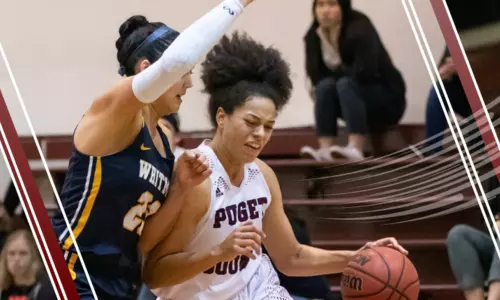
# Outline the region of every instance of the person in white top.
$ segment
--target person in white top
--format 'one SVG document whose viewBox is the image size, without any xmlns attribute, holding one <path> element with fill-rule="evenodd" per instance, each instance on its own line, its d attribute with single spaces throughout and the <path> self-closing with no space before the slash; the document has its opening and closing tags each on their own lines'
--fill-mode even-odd
<svg viewBox="0 0 500 300">
<path fill-rule="evenodd" d="M 328 251 L 304 245 L 298 244 L 283 208 L 283 203 L 278 181 L 272 169 L 257 157 L 271 137 L 277 114 L 288 101 L 292 90 L 289 67 L 275 48 L 263 46 L 245 35 L 236 33 L 231 37 L 223 37 L 208 55 L 202 66 L 202 79 L 209 97 L 209 113 L 216 132 L 212 140 L 204 141 L 197 149 L 208 158 L 212 174 L 204 183 L 186 191 L 186 202 L 171 232 L 145 259 L 143 266 L 143 280 L 161 300 L 198 299 L 202 300 L 247 299 L 291 299 L 287 291 L 282 287 L 268 257 L 261 254 L 261 246 L 263 242 L 276 267 L 283 273 L 292 276 L 310 276 L 342 272 L 348 261 L 356 255 L 357 251 Z M 386 238 L 366 245 L 387 245 L 406 253 L 394 238 Z"/>
</svg>

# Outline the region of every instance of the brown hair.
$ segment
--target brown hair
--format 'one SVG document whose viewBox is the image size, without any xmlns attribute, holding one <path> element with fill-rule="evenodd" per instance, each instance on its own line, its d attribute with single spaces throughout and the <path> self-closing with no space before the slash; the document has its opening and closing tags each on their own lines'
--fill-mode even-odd
<svg viewBox="0 0 500 300">
<path fill-rule="evenodd" d="M 7 264 L 7 251 L 8 245 L 19 238 L 23 238 L 27 242 L 32 261 L 30 265 L 30 271 L 34 278 L 37 278 L 42 267 L 41 259 L 39 255 L 37 247 L 30 231 L 24 229 L 20 229 L 14 231 L 8 236 L 1 252 L 0 253 L 0 289 L 5 290 L 9 288 L 13 283 L 13 278 L 8 269 Z"/>
</svg>

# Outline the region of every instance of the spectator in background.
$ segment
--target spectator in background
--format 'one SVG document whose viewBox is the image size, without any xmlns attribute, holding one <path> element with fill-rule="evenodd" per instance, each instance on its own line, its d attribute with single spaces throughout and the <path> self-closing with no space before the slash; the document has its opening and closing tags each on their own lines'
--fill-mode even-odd
<svg viewBox="0 0 500 300">
<path fill-rule="evenodd" d="M 445 115 L 445 111 L 447 115 L 450 109 L 442 92 L 439 83 L 435 83 L 442 97 L 441 98 L 443 102 L 445 110 L 441 106 L 436 89 L 432 87 L 428 97 L 426 109 L 426 133 L 428 150 L 424 152 L 424 155 L 430 155 L 439 153 L 444 149 L 441 143 L 443 136 L 443 132 L 448 126 Z M 446 48 L 438 68 L 440 76 L 443 82 L 443 86 L 447 93 L 451 105 L 454 112 L 464 118 L 472 117 L 472 112 L 467 97 L 455 68 L 455 65 L 448 49 Z M 463 125 L 475 127 L 474 118 L 472 118 Z M 478 138 L 472 140 L 469 144 L 469 147 L 476 143 L 481 142 L 481 138 L 479 135 Z M 478 131 L 476 127 L 468 132 L 472 134 Z"/>
<path fill-rule="evenodd" d="M 318 151 L 309 146 L 301 148 L 301 154 L 322 161 L 330 161 L 334 158 L 362 159 L 367 134 L 377 128 L 381 129 L 399 122 L 403 115 L 406 107 L 406 87 L 402 76 L 393 64 L 373 24 L 366 15 L 351 8 L 351 0 L 313 0 L 314 21 L 305 37 L 306 57 L 306 70 L 313 87 L 311 92 L 315 102 L 315 116 L 319 147 Z M 348 133 L 348 145 L 342 148 L 337 142 L 337 121 L 340 117 L 346 122 Z"/>
<path fill-rule="evenodd" d="M 14 229 L 22 229 L 20 228 L 28 229 L 28 223 L 18 194 L 13 182 L 11 181 L 3 197 L 3 207 L 8 214 L 4 215 L 0 208 L 0 241 L 2 238 L 2 231 L 4 231 L 4 221 L 9 222 L 9 228 Z M 46 175 L 35 177 L 37 182 L 37 186 L 41 193 L 44 203 L 46 207 L 52 203 L 56 204 L 56 196 L 53 191 L 49 181 Z M 52 172 L 52 178 L 58 192 L 59 194 L 65 179 L 66 172 Z M 48 210 L 49 215 L 54 211 Z"/>
<path fill-rule="evenodd" d="M 4 245 L 6 239 L 8 235 L 12 229 L 12 219 L 10 215 L 8 213 L 3 203 L 0 203 L 0 249 L 2 249 Z"/>
<path fill-rule="evenodd" d="M 177 113 L 173 113 L 162 117 L 159 120 L 159 124 L 160 126 L 167 136 L 173 154 L 177 158 L 183 153 L 185 149 L 179 146 L 181 139 L 179 135 L 180 131 L 180 123 L 179 118 Z"/>
<path fill-rule="evenodd" d="M 27 228 L 27 221 L 23 211 L 19 196 L 18 197 L 17 191 L 13 182 L 11 181 L 3 199 L 4 199 L 3 205 L 7 214 L 7 216 L 11 219 L 12 227 L 17 229 L 18 228 Z"/>
<path fill-rule="evenodd" d="M 0 255 L 0 300 L 26 300 L 33 299 L 41 288 L 41 284 L 37 283 L 42 272 L 42 263 L 32 236 L 30 232 L 23 229 L 15 231 L 8 236 Z"/>
<path fill-rule="evenodd" d="M 458 224 L 452 228 L 448 234 L 447 243 L 448 254 L 453 272 L 458 282 L 458 286 L 464 293 L 466 300 L 485 300 L 485 295 L 484 291 L 485 283 L 488 287 L 488 300 L 496 300 L 500 299 L 500 261 L 491 237 L 487 232 L 472 227 L 464 224 Z M 500 226 L 500 186 L 495 175 L 490 180 L 490 185 L 488 189 L 492 194 L 496 194 L 496 198 L 490 201 L 490 207 L 492 211 L 496 216 L 496 224 L 491 224 L 494 226 Z"/>
<path fill-rule="evenodd" d="M 27 300 L 59 300 L 56 295 L 53 287 L 51 284 L 50 279 L 49 277 L 45 275 L 40 279 L 39 284 L 39 288 L 37 292 L 38 293 L 32 293 L 32 296 Z"/>
</svg>

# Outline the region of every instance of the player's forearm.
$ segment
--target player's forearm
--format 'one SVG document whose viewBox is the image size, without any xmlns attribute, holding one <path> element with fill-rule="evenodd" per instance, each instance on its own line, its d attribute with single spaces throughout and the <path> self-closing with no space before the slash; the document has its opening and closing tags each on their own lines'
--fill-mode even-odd
<svg viewBox="0 0 500 300">
<path fill-rule="evenodd" d="M 329 251 L 305 245 L 300 245 L 295 253 L 284 266 L 285 271 L 288 276 L 295 276 L 304 277 L 322 275 L 341 273 L 349 261 L 353 258 L 355 251 L 342 250 L 336 251 Z"/>
<path fill-rule="evenodd" d="M 139 252 L 142 254 L 148 253 L 166 237 L 170 234 L 176 222 L 182 208 L 187 197 L 187 189 L 180 187 L 174 179 L 168 193 L 164 203 L 157 212 L 146 220 L 139 242 Z"/>
<path fill-rule="evenodd" d="M 132 86 L 136 98 L 145 103 L 151 103 L 157 99 L 172 85 L 184 75 L 193 69 L 196 64 L 220 39 L 223 36 L 243 10 L 243 6 L 241 0 L 225 0 L 182 32 L 168 48 L 164 53 L 160 59 L 138 75 L 133 79 Z"/>
<path fill-rule="evenodd" d="M 211 268 L 217 264 L 219 260 L 214 251 L 208 251 L 204 252 L 199 252 L 195 253 L 191 252 L 186 252 L 167 255 L 155 261 L 146 262 L 145 274 L 143 279 L 148 286 L 152 289 L 176 285 L 186 281 Z"/>
</svg>

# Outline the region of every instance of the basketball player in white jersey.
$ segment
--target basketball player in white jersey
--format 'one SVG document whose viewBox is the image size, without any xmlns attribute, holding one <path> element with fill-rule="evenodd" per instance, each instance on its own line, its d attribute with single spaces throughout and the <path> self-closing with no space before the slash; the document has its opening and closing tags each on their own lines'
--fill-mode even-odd
<svg viewBox="0 0 500 300">
<path fill-rule="evenodd" d="M 276 49 L 264 47 L 246 36 L 236 34 L 231 38 L 225 37 L 208 55 L 203 65 L 202 76 L 206 92 L 210 95 L 209 106 L 210 118 L 217 130 L 212 141 L 205 141 L 198 148 L 209 160 L 212 173 L 208 180 L 188 192 L 185 205 L 170 235 L 150 253 L 144 264 L 144 279 L 159 299 L 172 300 L 197 299 L 201 300 L 248 299 L 291 299 L 287 291 L 281 286 L 269 258 L 261 254 L 262 241 L 279 271 L 291 276 L 310 276 L 341 272 L 357 251 L 329 251 L 298 244 L 284 210 L 278 181 L 271 168 L 256 158 L 270 138 L 277 114 L 289 99 L 292 88 L 289 67 Z M 406 253 L 393 237 L 366 244 L 372 246 L 391 246 Z"/>
<path fill-rule="evenodd" d="M 61 194 L 62 208 L 52 220 L 52 225 L 58 237 L 81 300 L 97 298 L 101 299 L 128 300 L 133 296 L 141 274 L 138 256 L 151 250 L 170 232 L 183 205 L 185 191 L 209 178 L 210 172 L 203 156 L 195 151 L 185 151 L 175 164 L 166 137 L 158 126 L 159 117 L 177 111 L 187 90 L 192 87 L 191 72 L 198 62 L 220 39 L 253 0 L 223 0 L 181 33 L 160 22 L 150 22 L 143 16 L 138 15 L 130 17 L 119 28 L 120 36 L 116 42 L 117 56 L 120 66 L 119 72 L 124 78 L 94 100 L 74 131 L 74 145 L 66 178 Z M 149 227 L 155 228 L 142 235 L 146 218 Z M 176 5 L 171 5 L 171 10 L 177 10 Z"/>
</svg>

